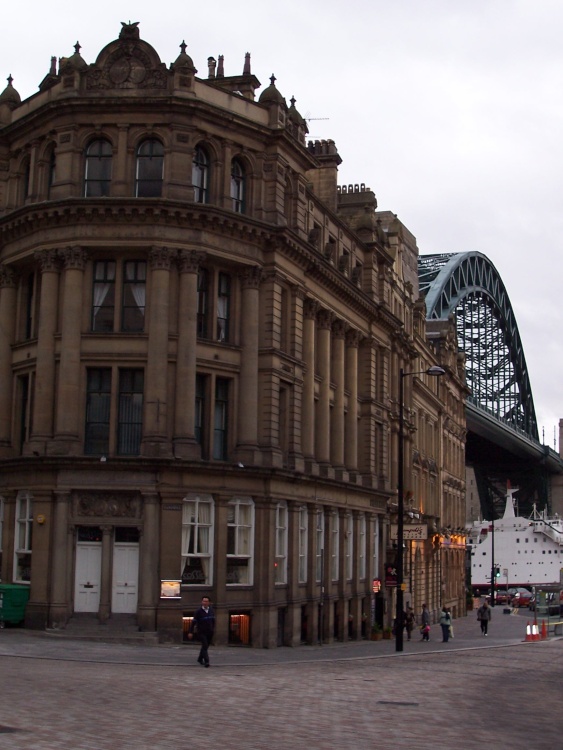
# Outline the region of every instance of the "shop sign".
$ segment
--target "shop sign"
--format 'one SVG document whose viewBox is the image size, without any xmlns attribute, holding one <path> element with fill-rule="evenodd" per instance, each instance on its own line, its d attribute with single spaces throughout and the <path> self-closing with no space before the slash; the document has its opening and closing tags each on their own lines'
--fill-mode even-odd
<svg viewBox="0 0 563 750">
<path fill-rule="evenodd" d="M 410 540 L 415 541 L 427 540 L 428 536 L 428 525 L 425 523 L 405 523 L 403 526 L 403 538 L 406 542 Z M 396 541 L 398 537 L 398 524 L 390 524 L 390 539 Z"/>
</svg>

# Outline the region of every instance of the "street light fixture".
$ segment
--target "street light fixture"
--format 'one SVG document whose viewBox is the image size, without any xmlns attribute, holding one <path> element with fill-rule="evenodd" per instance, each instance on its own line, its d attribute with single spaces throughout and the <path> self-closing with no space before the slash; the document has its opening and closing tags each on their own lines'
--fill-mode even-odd
<svg viewBox="0 0 563 750">
<path fill-rule="evenodd" d="M 403 652 L 403 629 L 404 625 L 403 618 L 404 608 L 403 585 L 403 561 L 404 527 L 403 519 L 404 511 L 404 377 L 425 374 L 435 377 L 439 377 L 445 374 L 446 370 L 439 366 L 432 366 L 425 370 L 414 372 L 406 372 L 401 367 L 399 373 L 399 425 L 398 448 L 398 504 L 397 537 L 396 593 L 396 617 L 395 621 L 396 639 L 396 652 Z"/>
</svg>

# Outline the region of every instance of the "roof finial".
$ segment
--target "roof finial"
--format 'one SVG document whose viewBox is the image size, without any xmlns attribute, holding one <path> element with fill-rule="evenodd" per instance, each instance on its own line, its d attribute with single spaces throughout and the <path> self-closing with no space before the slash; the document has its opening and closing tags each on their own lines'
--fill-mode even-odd
<svg viewBox="0 0 563 750">
<path fill-rule="evenodd" d="M 74 44 L 74 49 L 76 54 L 79 54 L 81 47 L 81 46 L 78 41 L 77 41 L 75 45 Z"/>
<path fill-rule="evenodd" d="M 12 86 L 13 78 L 11 75 L 10 73 L 7 79 L 9 87 L 10 86 Z"/>
<path fill-rule="evenodd" d="M 291 105 L 294 106 L 296 101 L 295 97 L 293 95 L 290 100 Z"/>
<path fill-rule="evenodd" d="M 250 59 L 251 55 L 248 51 L 245 55 L 245 61 L 243 69 L 243 75 L 251 75 L 251 66 Z"/>
<path fill-rule="evenodd" d="M 187 46 L 185 42 L 185 40 L 184 39 L 180 45 L 181 53 L 184 54 L 186 54 L 185 53 Z"/>
<path fill-rule="evenodd" d="M 272 76 L 270 78 L 270 82 L 272 86 L 274 85 L 276 80 L 277 80 L 274 74 L 272 74 Z"/>
</svg>

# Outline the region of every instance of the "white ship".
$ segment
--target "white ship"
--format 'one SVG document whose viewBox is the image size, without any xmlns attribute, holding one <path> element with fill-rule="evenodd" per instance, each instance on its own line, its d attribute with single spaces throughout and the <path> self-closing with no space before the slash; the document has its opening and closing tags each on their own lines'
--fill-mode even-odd
<svg viewBox="0 0 563 750">
<path fill-rule="evenodd" d="M 500 577 L 496 577 L 496 584 L 503 587 L 529 587 L 560 583 L 563 564 L 563 521 L 557 514 L 550 518 L 545 511 L 538 512 L 535 507 L 531 516 L 527 518 L 515 515 L 513 495 L 518 489 L 507 489 L 505 513 L 502 518 L 494 521 L 477 521 L 468 527 L 467 545 L 471 554 L 471 581 L 473 589 L 485 589 L 490 587 L 492 569 L 500 568 Z"/>
</svg>

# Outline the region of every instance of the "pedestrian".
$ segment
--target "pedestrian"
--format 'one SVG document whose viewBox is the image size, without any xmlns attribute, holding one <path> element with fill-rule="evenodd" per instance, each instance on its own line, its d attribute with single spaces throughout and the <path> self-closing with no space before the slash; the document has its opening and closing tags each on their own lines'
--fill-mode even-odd
<svg viewBox="0 0 563 750">
<path fill-rule="evenodd" d="M 207 668 L 210 666 L 208 651 L 209 646 L 213 638 L 215 626 L 215 615 L 208 596 L 203 596 L 201 602 L 201 606 L 196 612 L 192 620 L 188 633 L 188 637 L 190 640 L 195 636 L 199 641 L 201 645 L 199 654 L 197 662 Z"/>
<path fill-rule="evenodd" d="M 421 620 L 421 632 L 423 641 L 429 641 L 430 627 L 430 613 L 426 603 L 423 603 L 422 607 Z"/>
<path fill-rule="evenodd" d="M 477 612 L 477 619 L 480 623 L 481 631 L 484 636 L 488 636 L 488 626 L 489 622 L 492 618 L 492 614 L 491 609 L 488 604 L 486 600 L 479 608 Z"/>
<path fill-rule="evenodd" d="M 442 642 L 448 642 L 449 638 L 451 622 L 451 617 L 449 609 L 447 607 L 443 606 L 441 611 L 439 623 L 442 629 Z"/>
<path fill-rule="evenodd" d="M 410 642 L 413 628 L 415 624 L 415 617 L 413 609 L 408 605 L 405 617 L 405 627 L 407 634 L 407 638 Z"/>
</svg>

